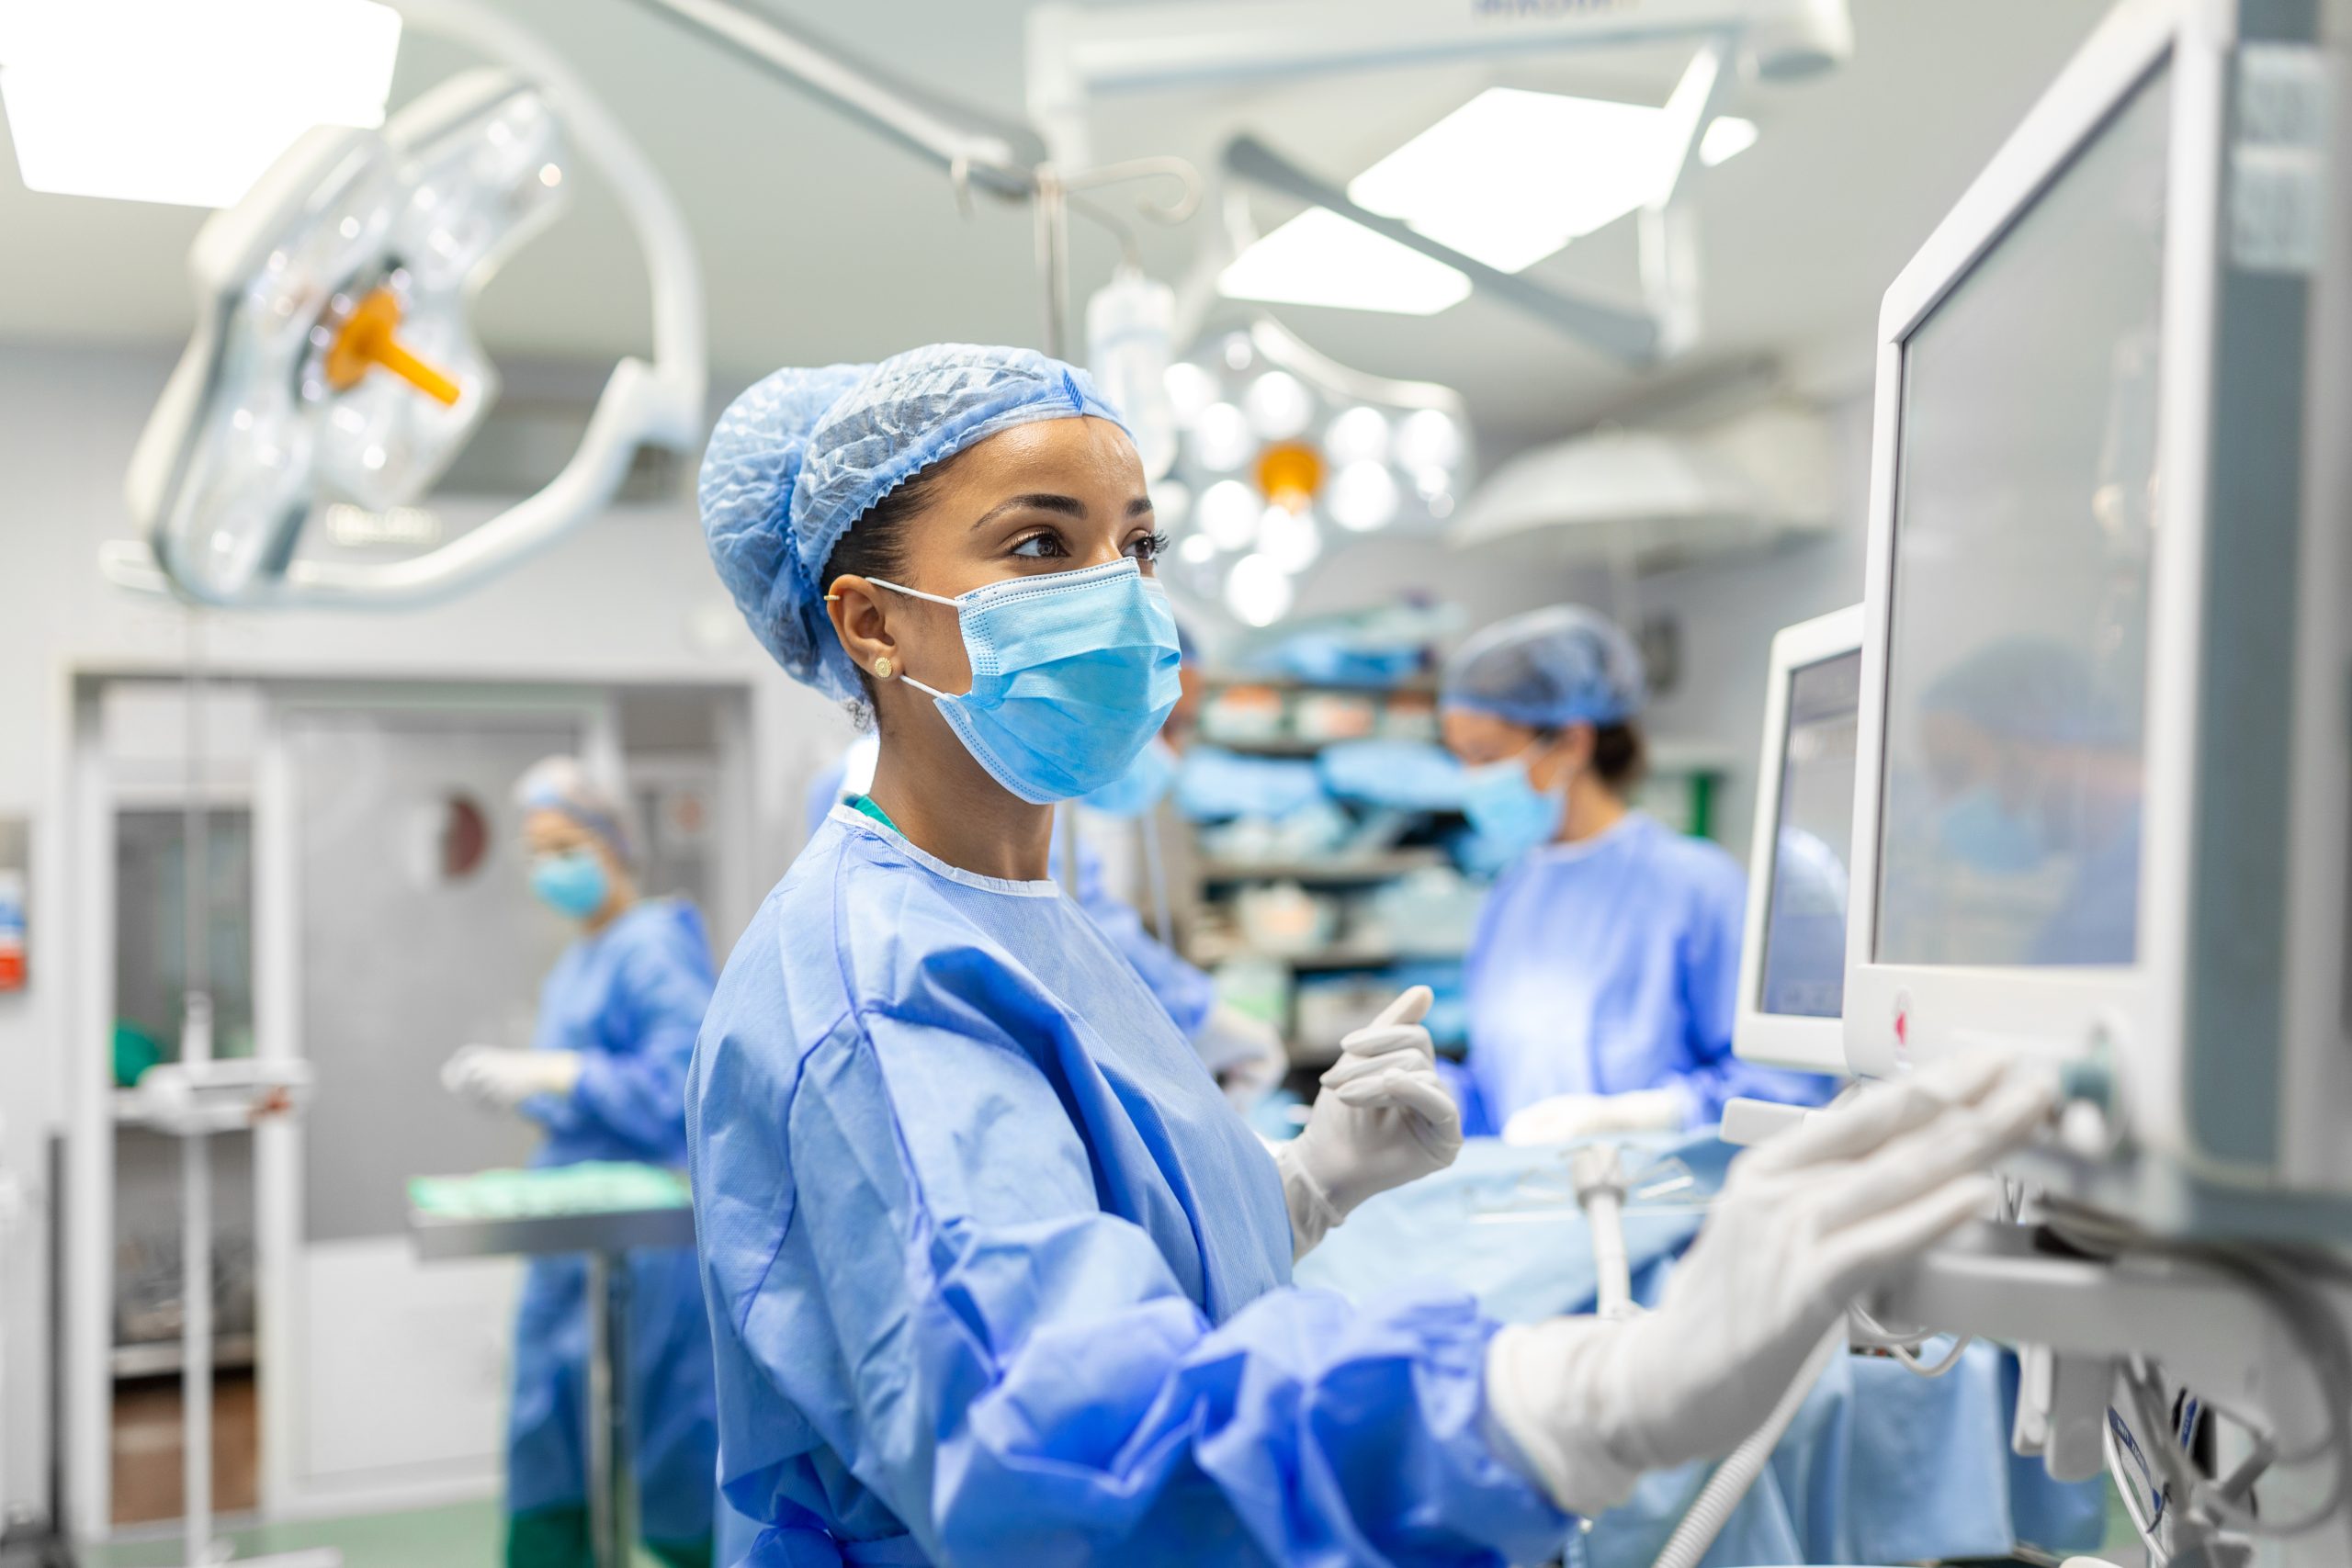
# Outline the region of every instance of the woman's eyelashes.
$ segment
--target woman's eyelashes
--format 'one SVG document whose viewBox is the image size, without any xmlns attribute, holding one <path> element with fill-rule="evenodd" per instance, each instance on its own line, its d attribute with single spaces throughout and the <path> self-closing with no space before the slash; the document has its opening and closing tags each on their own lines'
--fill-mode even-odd
<svg viewBox="0 0 2352 1568">
<path fill-rule="evenodd" d="M 1023 536 L 1012 545 L 1009 552 L 1016 558 L 1033 559 L 1066 557 L 1069 551 L 1057 531 L 1045 529 Z"/>
<path fill-rule="evenodd" d="M 1067 558 L 1073 553 L 1067 540 L 1056 529 L 1041 529 L 1018 537 L 1007 547 L 1010 556 L 1023 559 Z M 1170 546 L 1169 536 L 1163 532 L 1155 532 L 1132 537 L 1123 547 L 1122 554 L 1143 563 L 1155 562 Z"/>
</svg>

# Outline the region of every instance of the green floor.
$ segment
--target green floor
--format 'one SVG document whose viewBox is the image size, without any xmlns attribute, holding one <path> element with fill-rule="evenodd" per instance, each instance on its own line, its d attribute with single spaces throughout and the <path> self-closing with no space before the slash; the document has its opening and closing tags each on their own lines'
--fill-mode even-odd
<svg viewBox="0 0 2352 1568">
<path fill-rule="evenodd" d="M 505 1515 L 498 1503 L 485 1502 L 393 1513 L 270 1525 L 226 1531 L 239 1560 L 327 1547 L 340 1550 L 345 1568 L 497 1568 L 503 1558 Z M 142 1531 L 142 1539 L 83 1548 L 78 1556 L 82 1568 L 178 1568 L 183 1557 L 177 1534 L 150 1538 Z M 651 1558 L 639 1552 L 635 1568 L 661 1568 Z"/>
<path fill-rule="evenodd" d="M 496 1503 L 487 1502 L 397 1513 L 267 1526 L 229 1532 L 239 1559 L 323 1547 L 340 1549 L 345 1568 L 493 1568 L 500 1562 L 503 1540 L 503 1512 Z M 83 1568 L 176 1568 L 182 1559 L 176 1536 L 85 1548 L 79 1556 Z M 2109 1540 L 2101 1554 L 2113 1563 L 2138 1566 L 2144 1559 L 2120 1501 L 2111 1495 Z M 652 1560 L 639 1553 L 636 1568 L 660 1568 Z"/>
</svg>

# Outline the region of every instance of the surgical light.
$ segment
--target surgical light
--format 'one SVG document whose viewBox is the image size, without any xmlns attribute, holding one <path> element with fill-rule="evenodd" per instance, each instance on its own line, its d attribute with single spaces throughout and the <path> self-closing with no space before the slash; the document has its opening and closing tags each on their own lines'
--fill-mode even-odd
<svg viewBox="0 0 2352 1568">
<path fill-rule="evenodd" d="M 1363 458 L 1341 467 L 1329 486 L 1325 505 L 1335 524 L 1351 532 L 1371 532 L 1385 526 L 1396 517 L 1400 502 L 1400 490 L 1391 471 L 1381 462 Z"/>
<path fill-rule="evenodd" d="M 399 12 L 371 0 L 82 0 L 28 2 L 7 6 L 7 30 L 0 44 L 0 88 L 21 177 L 28 189 L 48 193 L 217 208 L 237 202 L 280 154 L 315 125 L 369 128 L 381 126 L 401 28 Z"/>
<path fill-rule="evenodd" d="M 406 27 L 447 37 L 504 63 L 461 73 L 408 104 L 380 131 L 327 125 L 307 130 L 232 206 L 206 219 L 188 256 L 198 325 L 134 450 L 124 484 L 131 515 L 146 537 L 101 547 L 100 569 L 119 585 L 224 605 L 419 603 L 451 592 L 515 561 L 605 509 L 641 445 L 682 451 L 699 439 L 705 364 L 699 281 L 689 234 L 644 157 L 559 58 L 487 7 L 440 0 L 401 0 Z M 339 503 L 389 515 L 424 497 L 481 423 L 498 393 L 498 375 L 472 332 L 471 302 L 507 256 L 559 211 L 575 136 L 643 247 L 653 305 L 654 362 L 624 357 L 614 366 L 577 448 L 552 480 L 456 538 L 396 561 L 368 562 L 306 556 L 298 548 L 310 520 Z"/>
<path fill-rule="evenodd" d="M 1343 466 L 1363 462 L 1384 463 L 1388 456 L 1390 434 L 1388 421 L 1380 410 L 1364 404 L 1347 409 L 1332 420 L 1325 434 L 1324 450 L 1333 463 Z"/>
<path fill-rule="evenodd" d="M 1181 480 L 1167 479 L 1148 485 L 1148 492 L 1158 527 L 1170 531 L 1181 528 L 1191 513 L 1193 499 L 1192 490 Z"/>
<path fill-rule="evenodd" d="M 1219 274 L 1218 287 L 1227 297 L 1411 315 L 1434 315 L 1467 299 L 1473 286 L 1465 274 L 1321 208 L 1310 208 L 1257 240 Z"/>
<path fill-rule="evenodd" d="M 1346 188 L 1351 199 L 1371 211 L 1400 220 L 1432 239 L 1503 271 L 1515 273 L 1635 210 L 1662 199 L 1674 185 L 1688 121 L 1671 103 L 1664 107 L 1497 86 L 1488 89 L 1362 173 Z M 1717 131 L 1720 121 L 1708 127 L 1721 163 L 1754 142 L 1756 127 Z"/>
<path fill-rule="evenodd" d="M 1269 442 L 1286 441 L 1302 434 L 1313 420 L 1316 405 L 1311 394 L 1295 377 L 1279 369 L 1263 372 L 1250 384 L 1244 397 L 1243 409 L 1256 434 Z"/>
<path fill-rule="evenodd" d="M 1313 563 L 1321 552 L 1321 532 L 1311 510 L 1277 504 L 1268 507 L 1260 519 L 1256 536 L 1257 553 L 1285 573 L 1298 573 Z"/>
<path fill-rule="evenodd" d="M 1449 414 L 1438 409 L 1420 409 L 1408 415 L 1396 431 L 1395 446 L 1397 463 L 1411 470 L 1452 470 L 1461 463 L 1466 446 L 1460 427 Z"/>
<path fill-rule="evenodd" d="M 1189 431 L 1194 426 L 1203 412 L 1219 399 L 1217 382 L 1204 367 L 1193 362 L 1181 360 L 1169 366 L 1163 377 L 1165 389 L 1180 429 Z"/>
<path fill-rule="evenodd" d="M 1252 553 L 1236 561 L 1226 582 L 1225 598 L 1227 609 L 1246 625 L 1257 627 L 1270 626 L 1288 613 L 1295 600 L 1295 591 L 1290 576 L 1264 555 Z"/>
<path fill-rule="evenodd" d="M 1250 485 L 1229 479 L 1212 485 L 1201 497 L 1198 513 L 1200 533 L 1218 549 L 1236 550 L 1247 547 L 1253 539 L 1265 503 Z"/>
<path fill-rule="evenodd" d="M 388 137 L 351 143 L 348 131 L 315 130 L 268 172 L 249 200 L 209 221 L 193 261 L 223 313 L 192 349 L 131 464 L 133 500 L 153 517 L 157 558 L 185 589 L 214 601 L 233 601 L 289 547 L 310 509 L 313 483 L 372 511 L 414 501 L 446 468 L 494 400 L 498 379 L 465 314 L 471 291 L 512 246 L 553 215 L 560 197 L 538 173 L 564 156 L 560 130 L 537 91 L 498 70 L 457 78 L 404 112 Z"/>
<path fill-rule="evenodd" d="M 1197 462 L 1211 472 L 1228 473 L 1243 468 L 1258 446 L 1248 419 L 1241 409 L 1229 402 L 1219 401 L 1203 410 L 1194 423 L 1191 434 L 1193 454 Z"/>
<path fill-rule="evenodd" d="M 1261 453 L 1253 473 L 1259 493 L 1271 502 L 1295 511 L 1303 509 L 1321 491 L 1327 466 L 1315 448 L 1294 441 L 1270 446 Z"/>
<path fill-rule="evenodd" d="M 1179 558 L 1190 565 L 1202 566 L 1213 560 L 1218 552 L 1217 544 L 1204 533 L 1193 533 L 1186 536 L 1177 547 Z"/>
</svg>

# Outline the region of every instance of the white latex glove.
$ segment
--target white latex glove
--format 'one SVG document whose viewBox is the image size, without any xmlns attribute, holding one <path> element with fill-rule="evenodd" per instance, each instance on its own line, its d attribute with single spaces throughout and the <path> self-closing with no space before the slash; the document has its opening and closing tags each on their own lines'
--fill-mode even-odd
<svg viewBox="0 0 2352 1568">
<path fill-rule="evenodd" d="M 1507 1119 L 1501 1134 L 1503 1143 L 1515 1146 L 1555 1145 L 1601 1134 L 1674 1130 L 1682 1127 L 1687 1117 L 1683 1097 L 1669 1088 L 1615 1094 L 1561 1094 L 1528 1105 Z"/>
<path fill-rule="evenodd" d="M 1227 1004 L 1219 1002 L 1193 1038 L 1194 1048 L 1237 1110 L 1247 1112 L 1279 1084 L 1291 1066 L 1281 1034 L 1270 1025 Z"/>
<path fill-rule="evenodd" d="M 1452 1165 L 1463 1144 L 1459 1110 L 1436 1072 L 1431 1039 L 1419 1023 L 1433 1000 L 1429 987 L 1408 987 L 1368 1026 L 1343 1038 L 1340 1058 L 1326 1072 L 1305 1129 L 1276 1154 L 1294 1232 L 1295 1256 L 1302 1256 L 1367 1198 Z"/>
<path fill-rule="evenodd" d="M 514 1049 L 474 1044 L 460 1048 L 444 1066 L 439 1076 L 445 1090 L 484 1105 L 509 1110 L 537 1095 L 570 1097 L 582 1074 L 580 1054 L 572 1051 Z"/>
<path fill-rule="evenodd" d="M 1486 1386 L 1489 1413 L 1563 1509 L 1588 1517 L 1623 1502 L 1642 1472 L 1727 1453 L 1760 1424 L 1850 1301 L 1990 1203 L 1998 1189 L 1984 1169 L 2051 1117 L 2057 1097 L 2047 1070 L 1980 1057 L 1949 1061 L 1894 1083 L 1876 1086 L 1738 1157 L 1696 1242 L 1673 1272 L 1656 1312 L 1618 1322 L 1570 1316 L 1501 1329 L 1489 1344 Z"/>
</svg>

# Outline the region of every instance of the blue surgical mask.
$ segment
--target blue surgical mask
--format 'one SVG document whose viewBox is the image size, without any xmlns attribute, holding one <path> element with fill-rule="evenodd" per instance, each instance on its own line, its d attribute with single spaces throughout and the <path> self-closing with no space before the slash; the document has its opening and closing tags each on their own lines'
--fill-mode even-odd
<svg viewBox="0 0 2352 1568">
<path fill-rule="evenodd" d="M 529 879 L 532 893 L 558 913 L 575 919 L 584 919 L 604 906 L 610 893 L 610 880 L 603 861 L 593 850 L 583 847 L 561 853 L 538 855 L 533 863 Z"/>
<path fill-rule="evenodd" d="M 1938 822 L 1939 845 L 1945 855 L 1978 871 L 1992 874 L 2018 874 L 2041 864 L 2048 852 L 2043 833 L 2033 818 L 2010 810 L 1990 786 L 1978 786 L 1958 795 L 1941 808 Z"/>
<path fill-rule="evenodd" d="M 1507 863 L 1557 836 L 1566 814 L 1566 789 L 1540 790 L 1532 784 L 1523 755 L 1464 770 L 1463 808 L 1473 829 L 1499 863 Z"/>
<path fill-rule="evenodd" d="M 872 578 L 877 586 L 956 608 L 972 674 L 972 690 L 961 694 L 943 693 L 910 676 L 907 683 L 932 696 L 957 739 L 988 773 L 1012 794 L 1037 805 L 1084 796 L 1118 780 L 1159 729 L 1180 696 L 1178 641 L 1164 589 L 1125 558 L 1094 568 L 1001 581 L 950 599 Z"/>
<path fill-rule="evenodd" d="M 1079 804 L 1092 811 L 1118 818 L 1137 818 L 1151 810 L 1166 795 L 1179 772 L 1175 751 L 1163 740 L 1155 737 L 1136 757 L 1126 770 L 1110 783 L 1079 798 Z"/>
</svg>

